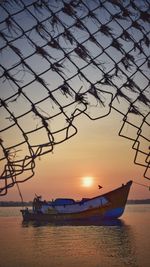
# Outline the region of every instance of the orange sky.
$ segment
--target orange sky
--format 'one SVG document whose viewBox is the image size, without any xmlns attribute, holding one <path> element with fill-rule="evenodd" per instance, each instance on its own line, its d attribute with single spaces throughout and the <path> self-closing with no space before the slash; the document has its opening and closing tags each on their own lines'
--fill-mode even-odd
<svg viewBox="0 0 150 267">
<path fill-rule="evenodd" d="M 85 197 L 91 197 L 108 191 L 126 182 L 131 179 L 137 182 L 148 185 L 148 181 L 144 178 L 142 178 L 144 170 L 143 168 L 133 163 L 135 151 L 131 149 L 132 142 L 124 138 L 118 136 L 119 128 L 121 124 L 121 118 L 117 113 L 113 112 L 110 116 L 100 120 L 95 121 L 91 121 L 85 116 L 77 119 L 76 124 L 79 131 L 73 138 L 55 147 L 54 152 L 41 157 L 41 160 L 37 159 L 36 162 L 35 176 L 28 181 L 20 185 L 21 190 L 25 201 L 32 200 L 35 193 L 43 196 L 44 199 L 49 200 L 52 198 L 61 197 L 66 197 L 78 199 Z M 150 198 L 150 193 L 148 188 L 133 184 L 129 197 L 131 199 L 141 199 Z M 14 187 L 9 190 L 7 196 L 1 197 L 1 201 L 8 200 L 20 200 L 17 189 L 18 188 Z M 93 185 L 90 187 L 83 187 L 82 182 L 82 178 L 86 176 L 93 176 Z M 98 184 L 102 185 L 104 189 L 98 190 Z"/>
</svg>

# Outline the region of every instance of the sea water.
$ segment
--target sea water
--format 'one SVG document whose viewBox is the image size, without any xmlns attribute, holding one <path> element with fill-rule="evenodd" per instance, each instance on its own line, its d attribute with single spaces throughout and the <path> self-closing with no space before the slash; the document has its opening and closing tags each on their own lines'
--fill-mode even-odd
<svg viewBox="0 0 150 267">
<path fill-rule="evenodd" d="M 45 224 L 23 223 L 19 207 L 0 207 L 0 267 L 124 267 L 128 266 L 133 267 L 150 267 L 150 205 L 127 205 L 124 213 L 120 220 L 112 221 L 105 223 L 87 223 L 53 224 Z"/>
</svg>

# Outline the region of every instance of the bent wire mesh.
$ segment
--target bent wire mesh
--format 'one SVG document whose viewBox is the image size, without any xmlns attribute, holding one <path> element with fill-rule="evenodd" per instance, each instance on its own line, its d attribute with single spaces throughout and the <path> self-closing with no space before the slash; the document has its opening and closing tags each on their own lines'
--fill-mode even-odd
<svg viewBox="0 0 150 267">
<path fill-rule="evenodd" d="M 76 134 L 78 130 L 75 124 L 75 118 L 84 114 L 91 120 L 96 120 L 109 115 L 113 109 L 122 116 L 122 126 L 118 131 L 118 135 L 131 140 L 132 148 L 135 152 L 134 163 L 142 166 L 145 178 L 149 179 L 149 133 L 150 115 L 149 70 L 150 66 L 149 53 L 149 37 L 150 31 L 149 1 L 127 0 L 71 0 L 42 0 L 26 0 L 0 0 L 0 111 L 1 115 L 0 132 L 1 158 L 3 169 L 0 179 L 0 195 L 5 195 L 10 187 L 17 183 L 26 181 L 34 175 L 35 162 L 36 158 L 53 151 L 55 145 L 62 143 Z"/>
</svg>

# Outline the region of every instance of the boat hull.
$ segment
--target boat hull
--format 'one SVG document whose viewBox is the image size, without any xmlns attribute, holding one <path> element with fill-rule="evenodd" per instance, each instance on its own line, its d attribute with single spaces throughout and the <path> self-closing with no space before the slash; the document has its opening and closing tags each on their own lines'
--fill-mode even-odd
<svg viewBox="0 0 150 267">
<path fill-rule="evenodd" d="M 92 203 L 98 199 L 100 197 L 102 197 L 108 200 L 104 205 L 97 205 L 99 206 L 93 208 L 91 207 L 86 210 L 78 212 L 64 213 L 57 213 L 53 214 L 31 211 L 27 209 L 23 210 L 21 210 L 24 222 L 25 221 L 39 221 L 52 222 L 80 220 L 105 220 L 116 219 L 122 216 L 122 215 L 124 211 L 128 196 L 132 182 L 132 180 L 125 185 L 122 185 L 122 186 L 112 191 L 97 197 L 91 199 Z M 89 202 L 90 200 L 86 201 Z"/>
</svg>

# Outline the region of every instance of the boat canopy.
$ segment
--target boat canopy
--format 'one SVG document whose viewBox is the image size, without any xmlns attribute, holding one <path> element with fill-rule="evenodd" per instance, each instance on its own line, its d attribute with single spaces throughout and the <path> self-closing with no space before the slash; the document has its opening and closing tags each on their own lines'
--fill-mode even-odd
<svg viewBox="0 0 150 267">
<path fill-rule="evenodd" d="M 75 203 L 75 200 L 74 199 L 62 198 L 59 198 L 55 199 L 56 200 L 52 203 L 56 206 L 57 205 L 70 205 Z"/>
</svg>

